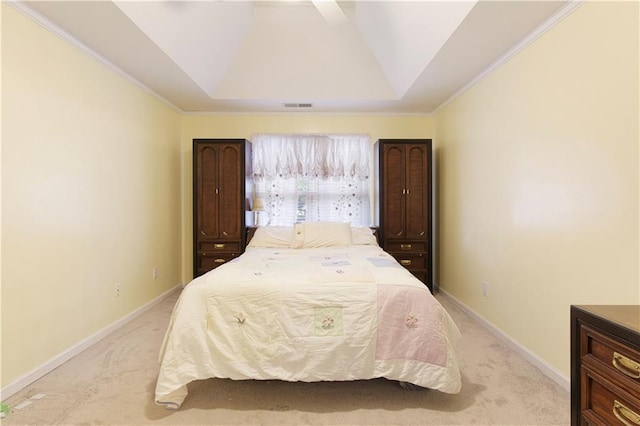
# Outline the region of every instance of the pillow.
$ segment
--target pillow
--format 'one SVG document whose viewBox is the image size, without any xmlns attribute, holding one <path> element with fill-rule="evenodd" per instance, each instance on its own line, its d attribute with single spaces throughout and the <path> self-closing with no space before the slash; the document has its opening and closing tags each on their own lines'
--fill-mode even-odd
<svg viewBox="0 0 640 426">
<path fill-rule="evenodd" d="M 352 245 L 378 245 L 377 240 L 374 234 L 372 229 L 368 227 L 351 227 L 352 239 Z"/>
<path fill-rule="evenodd" d="M 296 224 L 294 228 L 294 234 L 291 248 L 311 248 L 352 245 L 352 240 L 351 227 L 349 223 L 333 222 L 304 222 L 306 223 Z"/>
<path fill-rule="evenodd" d="M 254 234 L 247 247 L 291 247 L 293 227 L 275 226 L 265 226 L 263 227 L 257 227 Z"/>
</svg>

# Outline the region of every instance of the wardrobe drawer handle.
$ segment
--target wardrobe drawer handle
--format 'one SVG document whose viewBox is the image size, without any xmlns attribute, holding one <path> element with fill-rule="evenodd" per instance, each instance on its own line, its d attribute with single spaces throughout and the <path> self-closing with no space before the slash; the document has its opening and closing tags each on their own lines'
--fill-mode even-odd
<svg viewBox="0 0 640 426">
<path fill-rule="evenodd" d="M 214 244 L 214 248 L 217 249 L 221 249 L 225 248 L 225 244 Z"/>
<path fill-rule="evenodd" d="M 631 410 L 616 400 L 614 400 L 613 411 L 614 415 L 626 426 L 633 426 L 640 425 L 640 415 Z"/>
<path fill-rule="evenodd" d="M 636 362 L 625 356 L 616 352 L 613 353 L 612 363 L 615 368 L 627 376 L 636 379 L 640 379 L 640 363 Z"/>
<path fill-rule="evenodd" d="M 407 266 L 411 265 L 412 261 L 410 260 L 400 260 L 400 262 L 403 266 Z"/>
<path fill-rule="evenodd" d="M 402 250 L 411 250 L 412 246 L 411 244 L 401 244 L 401 246 L 400 246 Z"/>
<path fill-rule="evenodd" d="M 214 260 L 214 263 L 223 263 L 227 260 L 224 259 L 218 258 Z"/>
</svg>

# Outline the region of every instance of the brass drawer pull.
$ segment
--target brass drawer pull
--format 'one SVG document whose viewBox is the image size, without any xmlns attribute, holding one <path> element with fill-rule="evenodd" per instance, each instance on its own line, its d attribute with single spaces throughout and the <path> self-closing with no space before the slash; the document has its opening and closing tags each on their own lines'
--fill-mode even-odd
<svg viewBox="0 0 640 426">
<path fill-rule="evenodd" d="M 400 260 L 400 262 L 403 266 L 407 266 L 411 265 L 412 261 L 410 260 Z"/>
<path fill-rule="evenodd" d="M 626 426 L 636 426 L 640 425 L 640 415 L 631 410 L 616 400 L 614 400 L 613 411 L 614 415 Z"/>
<path fill-rule="evenodd" d="M 640 379 L 640 363 L 636 362 L 621 354 L 614 352 L 613 354 L 612 363 L 615 368 L 627 376 L 636 379 Z"/>
<path fill-rule="evenodd" d="M 403 250 L 411 250 L 412 246 L 411 244 L 401 244 L 400 247 Z"/>
<path fill-rule="evenodd" d="M 223 263 L 227 260 L 224 259 L 218 258 L 214 260 L 214 263 Z"/>
<path fill-rule="evenodd" d="M 214 244 L 214 248 L 217 249 L 221 249 L 225 248 L 225 244 Z"/>
</svg>

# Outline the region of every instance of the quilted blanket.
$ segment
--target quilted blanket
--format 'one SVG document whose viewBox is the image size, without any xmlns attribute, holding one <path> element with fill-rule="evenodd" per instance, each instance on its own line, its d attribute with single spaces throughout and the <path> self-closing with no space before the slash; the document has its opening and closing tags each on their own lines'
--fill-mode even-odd
<svg viewBox="0 0 640 426">
<path fill-rule="evenodd" d="M 455 394 L 461 389 L 461 378 L 456 355 L 456 347 L 460 334 L 452 319 L 425 286 L 378 246 L 343 246 L 307 249 L 248 248 L 242 256 L 195 279 L 185 287 L 176 304 L 159 355 L 160 366 L 155 397 L 156 403 L 175 409 L 180 407 L 187 395 L 187 384 L 194 380 L 210 378 L 251 379 L 276 379 L 290 381 L 342 381 L 383 377 Z"/>
</svg>

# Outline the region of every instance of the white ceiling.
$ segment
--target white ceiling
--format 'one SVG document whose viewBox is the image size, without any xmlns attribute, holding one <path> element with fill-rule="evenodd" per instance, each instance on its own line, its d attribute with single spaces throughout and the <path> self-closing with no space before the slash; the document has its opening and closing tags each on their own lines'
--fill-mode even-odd
<svg viewBox="0 0 640 426">
<path fill-rule="evenodd" d="M 283 103 L 312 103 L 312 107 L 292 110 L 310 112 L 351 112 L 430 113 L 544 28 L 574 8 L 576 1 L 479 0 L 408 1 L 392 0 L 327 2 L 323 0 L 241 1 L 19 1 L 14 5 L 69 40 L 123 72 L 184 112 L 264 112 L 293 111 Z"/>
</svg>

